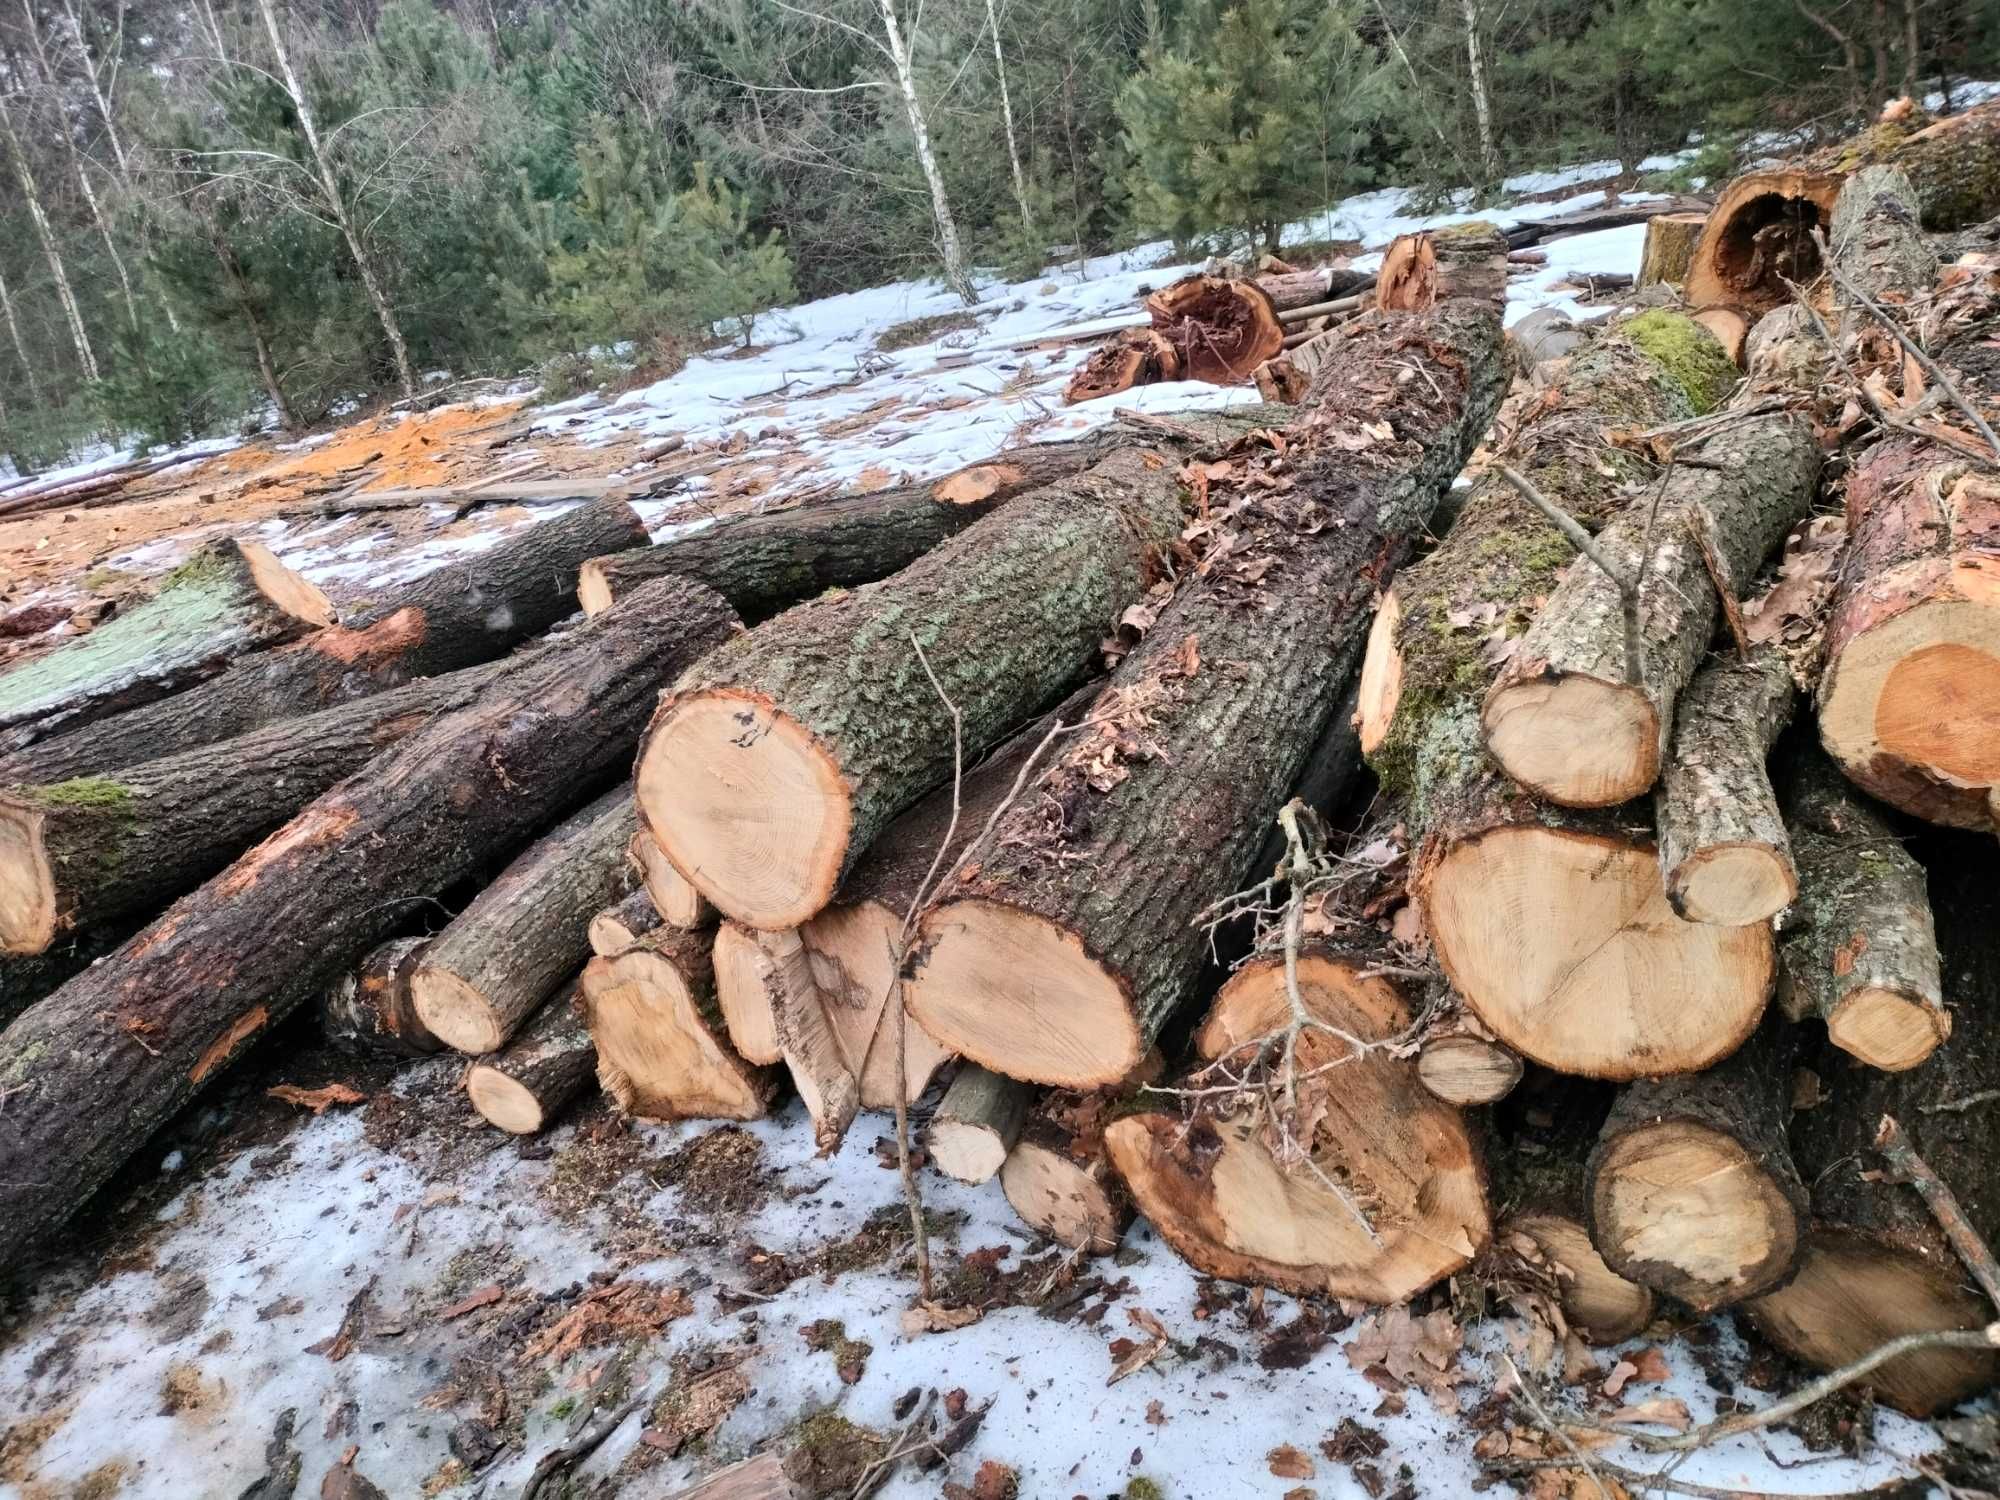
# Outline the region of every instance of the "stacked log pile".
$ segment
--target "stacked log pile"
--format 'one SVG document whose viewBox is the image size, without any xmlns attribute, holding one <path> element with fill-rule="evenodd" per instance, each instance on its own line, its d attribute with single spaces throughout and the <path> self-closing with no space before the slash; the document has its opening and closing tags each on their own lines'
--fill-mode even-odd
<svg viewBox="0 0 2000 1500">
<path fill-rule="evenodd" d="M 1583 327 L 1535 327 L 1510 389 L 1505 239 L 1481 224 L 1398 243 L 1365 305 L 1291 343 L 1285 316 L 1342 300 L 1294 273 L 1190 279 L 1153 296 L 1150 356 L 1241 385 L 1278 355 L 1288 401 L 1002 454 L 942 480 L 731 521 L 646 549 L 620 502 L 587 508 L 335 626 L 218 632 L 225 654 L 69 720 L 24 709 L 0 817 L 0 983 L 40 990 L 0 1036 L 0 1255 L 43 1241 L 164 1119 L 308 998 L 339 1041 L 394 1056 L 462 1052 L 468 1105 L 503 1131 L 540 1131 L 594 1085 L 635 1119 L 759 1118 L 794 1090 L 824 1152 L 867 1110 L 925 1114 L 928 1157 L 959 1182 L 996 1184 L 1026 1223 L 1084 1255 L 1111 1251 L 1136 1213 L 1203 1274 L 1306 1294 L 1396 1304 L 1464 1274 L 1541 1293 L 1585 1339 L 1623 1339 L 1665 1308 L 1742 1309 L 1783 1349 L 1831 1367 L 1898 1336 L 1989 1320 L 1953 1247 L 2000 1230 L 1991 1171 L 2000 991 L 1992 833 L 2000 831 L 1999 272 L 1982 260 L 1942 267 L 1906 174 L 1755 173 L 1656 234 L 1646 274 L 1688 296 Z M 1883 1398 L 1929 1412 L 1995 1378 L 1983 1353 L 1932 1349 L 1883 1369 Z M 1909 1183 L 1922 1168 L 1959 1194 L 1948 1224 Z M 588 618 L 499 661 L 580 603 Z M 230 619 L 265 618 L 237 586 Z"/>
</svg>

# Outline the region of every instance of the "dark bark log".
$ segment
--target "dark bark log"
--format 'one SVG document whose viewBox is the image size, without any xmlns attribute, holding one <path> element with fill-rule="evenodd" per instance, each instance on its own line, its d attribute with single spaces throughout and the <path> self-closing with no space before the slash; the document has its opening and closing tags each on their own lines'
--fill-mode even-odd
<svg viewBox="0 0 2000 1500">
<path fill-rule="evenodd" d="M 430 1033 L 416 1013 L 410 997 L 409 982 L 416 963 L 430 939 L 426 936 L 394 938 L 372 950 L 355 968 L 341 975 L 323 995 L 321 1009 L 322 1029 L 330 1041 L 357 1050 L 409 1057 L 428 1055 L 443 1049 L 444 1043 Z"/>
<path fill-rule="evenodd" d="M 127 769 L 115 777 L 94 777 L 0 791 L 0 952 L 39 953 L 69 932 L 94 930 L 129 915 L 156 910 L 212 875 L 335 783 L 362 769 L 373 757 L 444 715 L 472 705 L 501 669 L 492 664 L 406 685 L 390 692 Z"/>
<path fill-rule="evenodd" d="M 1791 1023 L 1773 1012 L 1745 1046 L 1706 1073 L 1643 1081 L 1623 1089 L 1590 1156 L 1585 1189 L 1592 1240 L 1608 1265 L 1621 1275 L 1673 1296 L 1704 1313 L 1760 1295 L 1778 1286 L 1793 1273 L 1806 1230 L 1807 1196 L 1787 1145 L 1796 1039 Z"/>
<path fill-rule="evenodd" d="M 1956 1195 L 1972 1230 L 1990 1246 L 2000 1241 L 2000 1102 L 1993 1094 L 2000 1081 L 2000 952 L 1991 939 L 2000 926 L 2000 888 L 1990 876 L 1990 840 L 1937 835 L 1925 850 L 1950 992 L 1961 1000 L 1953 1035 L 1919 1071 L 1891 1074 L 1870 1068 L 1829 1049 L 1813 1060 L 1819 1098 L 1794 1116 L 1791 1149 L 1812 1192 L 1813 1224 L 1798 1274 L 1789 1285 L 1751 1306 L 1757 1327 L 1789 1353 L 1821 1368 L 1837 1368 L 1898 1335 L 1945 1328 L 1976 1328 L 1995 1318 L 1915 1190 L 1886 1172 L 1873 1144 L 1882 1117 L 1893 1116 L 1911 1145 Z M 1894 1361 L 1871 1377 L 1881 1398 L 1920 1417 L 1963 1398 L 2000 1378 L 2000 1356 L 1939 1350 Z"/>
<path fill-rule="evenodd" d="M 474 1061 L 468 1066 L 463 1084 L 476 1110 L 490 1123 L 513 1134 L 530 1135 L 543 1131 L 566 1106 L 594 1084 L 597 1061 L 591 1037 L 580 1012 L 575 981 L 550 997 L 505 1049 Z"/>
<path fill-rule="evenodd" d="M 1784 927 L 1781 1003 L 1796 1020 L 1810 1014 L 1825 1022 L 1831 1043 L 1876 1068 L 1899 1072 L 1924 1063 L 1951 1034 L 1954 1016 L 1944 1005 L 1939 953 L 1923 868 L 1911 856 L 1889 814 L 1855 791 L 1815 746 L 1799 743 L 1786 758 L 1783 798 L 1799 880 L 1799 898 Z"/>
<path fill-rule="evenodd" d="M 624 856 L 638 822 L 629 783 L 604 795 L 526 849 L 432 940 L 411 979 L 411 994 L 419 1016 L 436 1037 L 463 1053 L 484 1054 L 498 1049 L 589 956 L 588 927 L 593 914 L 628 892 L 633 876 Z"/>
<path fill-rule="evenodd" d="M 0 955 L 0 1028 L 100 958 L 116 950 L 142 923 L 129 919 L 104 932 L 67 936 L 43 953 L 30 956 Z"/>
<path fill-rule="evenodd" d="M 954 1079 L 933 1116 L 926 1135 L 928 1154 L 939 1170 L 958 1181 L 976 1186 L 996 1176 L 1019 1138 L 1034 1090 L 1030 1086 L 994 1073 L 973 1064 L 966 1064 Z"/>
<path fill-rule="evenodd" d="M 663 923 L 647 890 L 641 888 L 632 891 L 616 904 L 606 908 L 591 918 L 587 931 L 589 946 L 595 956 L 612 957 L 642 945 Z"/>
<path fill-rule="evenodd" d="M 641 815 L 663 853 L 727 915 L 767 930 L 795 926 L 823 908 L 862 852 L 896 815 L 951 774 L 954 726 L 939 689 L 962 711 L 964 752 L 975 756 L 1075 683 L 1128 607 L 1138 601 L 1183 524 L 1177 462 L 1157 448 L 1124 449 L 1083 475 L 1017 498 L 887 580 L 792 610 L 727 645 L 677 687 L 648 731 L 637 771 Z M 1231 413 L 1246 431 L 1258 415 Z"/>
<path fill-rule="evenodd" d="M 589 503 L 510 537 L 483 554 L 436 570 L 393 595 L 349 611 L 348 628 L 330 627 L 277 650 L 256 652 L 197 687 L 0 759 L 0 779 L 29 782 L 60 781 L 141 763 L 386 690 L 414 678 L 495 659 L 576 611 L 576 572 L 589 558 L 646 543 L 645 528 L 623 500 Z"/>
<path fill-rule="evenodd" d="M 1902 122 L 1881 122 L 1809 159 L 1809 164 L 1826 171 L 1851 172 L 1875 162 L 1899 167 L 1911 180 L 1924 229 L 1947 232 L 1975 224 L 2000 212 L 2000 107 L 1988 102 L 1911 133 Z"/>
<path fill-rule="evenodd" d="M 243 1048 L 397 928 L 413 901 L 431 897 L 498 857 L 623 770 L 660 690 L 736 627 L 726 603 L 705 590 L 666 580 L 612 611 L 510 664 L 475 705 L 447 716 L 376 759 L 368 773 L 338 786 L 103 962 L 62 987 L 0 1034 L 0 1086 L 14 1094 L 0 1121 L 0 1255 L 11 1259 L 62 1221 L 178 1108 L 219 1074 Z"/>
<path fill-rule="evenodd" d="M 152 598 L 124 611 L 90 633 L 0 675 L 0 746 L 12 752 L 51 736 L 71 734 L 100 719 L 171 694 L 219 673 L 234 659 L 333 623 L 334 610 L 318 589 L 287 568 L 260 544 L 225 539 L 207 544 L 165 578 Z"/>
<path fill-rule="evenodd" d="M 1230 517 L 1231 550 L 1185 583 L 1095 701 L 1096 730 L 1071 742 L 971 853 L 968 866 L 927 914 L 907 993 L 913 1014 L 939 1041 L 1007 1076 L 1074 1087 L 1100 1086 L 1128 1073 L 1196 983 L 1207 942 L 1195 915 L 1240 886 L 1350 679 L 1379 584 L 1404 556 L 1496 408 L 1505 377 L 1494 297 L 1505 278 L 1495 242 L 1469 237 L 1445 294 L 1427 314 L 1381 314 L 1353 334 L 1348 355 L 1330 361 L 1283 453 L 1251 449 L 1239 462 L 1281 477 L 1289 488 L 1245 489 Z"/>
</svg>

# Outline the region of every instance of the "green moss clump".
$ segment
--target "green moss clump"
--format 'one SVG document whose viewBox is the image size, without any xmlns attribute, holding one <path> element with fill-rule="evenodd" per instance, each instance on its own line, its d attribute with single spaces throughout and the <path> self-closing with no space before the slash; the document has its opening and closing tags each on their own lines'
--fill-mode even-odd
<svg viewBox="0 0 2000 1500">
<path fill-rule="evenodd" d="M 783 1464 L 788 1478 L 813 1500 L 826 1500 L 852 1494 L 860 1480 L 891 1447 L 887 1436 L 855 1423 L 828 1409 L 804 1420 L 795 1431 L 795 1445 Z"/>
<path fill-rule="evenodd" d="M 1144 1476 L 1137 1476 L 1129 1481 L 1124 1492 L 1124 1500 L 1165 1500 L 1165 1492 L 1158 1483 Z"/>
<path fill-rule="evenodd" d="M 221 553 L 213 547 L 203 547 L 164 577 L 161 582 L 159 592 L 184 585 L 209 582 L 220 579 L 226 575 L 227 566 Z"/>
<path fill-rule="evenodd" d="M 88 810 L 111 814 L 129 814 L 134 800 L 131 789 L 109 778 L 91 776 L 77 778 L 33 789 L 30 796 L 44 806 Z"/>
<path fill-rule="evenodd" d="M 1719 406 L 1739 380 L 1739 372 L 1713 335 L 1686 315 L 1667 309 L 1653 309 L 1622 324 L 1621 332 L 1668 373 L 1684 391 L 1696 415 L 1704 415 Z"/>
</svg>

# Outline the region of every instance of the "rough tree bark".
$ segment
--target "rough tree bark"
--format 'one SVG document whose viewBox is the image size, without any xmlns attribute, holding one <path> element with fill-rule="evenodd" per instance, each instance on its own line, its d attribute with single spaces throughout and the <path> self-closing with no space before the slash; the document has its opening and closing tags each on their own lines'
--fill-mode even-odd
<svg viewBox="0 0 2000 1500">
<path fill-rule="evenodd" d="M 1790 1354 L 1820 1368 L 1838 1368 L 1899 1335 L 1948 1328 L 1975 1328 L 1993 1320 L 1996 1310 L 1979 1294 L 1916 1190 L 1887 1173 L 1873 1143 L 1884 1115 L 1894 1117 L 1913 1148 L 1955 1193 L 1970 1228 L 1990 1246 L 2000 1241 L 2000 1176 L 1992 1168 L 2000 1149 L 2000 1109 L 1994 1105 L 1995 1058 L 2000 1056 L 2000 969 L 1991 935 L 2000 928 L 2000 889 L 1990 877 L 1991 840 L 1933 834 L 1925 851 L 1951 992 L 1963 1001 L 1954 1035 L 1920 1071 L 1886 1074 L 1829 1050 L 1814 1060 L 1818 1100 L 1794 1116 L 1792 1146 L 1801 1174 L 1811 1186 L 1813 1221 L 1797 1275 L 1788 1286 L 1751 1304 L 1759 1329 Z M 1884 1366 L 1870 1377 L 1881 1399 L 1922 1417 L 1970 1395 L 2000 1378 L 2000 1356 L 1947 1350 L 1910 1355 Z"/>
<path fill-rule="evenodd" d="M 0 953 L 37 954 L 70 932 L 95 930 L 129 915 L 153 911 L 204 881 L 331 786 L 366 766 L 373 757 L 436 719 L 473 704 L 501 669 L 492 664 L 406 685 L 401 689 L 128 769 L 118 775 L 0 789 Z"/>
<path fill-rule="evenodd" d="M 434 1036 L 463 1053 L 481 1054 L 497 1050 L 589 956 L 588 925 L 595 912 L 626 893 L 633 877 L 624 854 L 638 822 L 629 784 L 613 789 L 530 846 L 433 938 L 411 978 L 411 993 L 418 1015 Z"/>
<path fill-rule="evenodd" d="M 1704 1314 L 1767 1292 L 1791 1276 L 1806 1232 L 1807 1195 L 1787 1146 L 1796 1040 L 1791 1023 L 1773 1011 L 1748 1043 L 1726 1060 L 1703 1073 L 1643 1081 L 1622 1090 L 1589 1157 L 1585 1190 L 1592 1241 L 1616 1273 L 1677 1298 Z"/>
<path fill-rule="evenodd" d="M 946 1091 L 925 1135 L 931 1161 L 948 1176 L 972 1186 L 997 1176 L 1019 1138 L 1034 1091 L 1030 1086 L 966 1063 Z"/>
<path fill-rule="evenodd" d="M 1686 278 L 1706 217 L 1701 214 L 1665 214 L 1648 219 L 1636 285 L 1640 287 L 1664 283 L 1680 285 Z"/>
<path fill-rule="evenodd" d="M 904 40 L 893 0 L 877 0 L 887 44 L 886 50 L 893 66 L 914 140 L 916 156 L 929 189 L 933 218 L 938 234 L 940 257 L 946 283 L 969 307 L 977 301 L 943 176 L 932 148 L 925 111 L 919 97 L 910 52 Z"/>
<path fill-rule="evenodd" d="M 321 1002 L 322 1029 L 329 1040 L 351 1049 L 409 1057 L 430 1055 L 445 1046 L 425 1028 L 410 1002 L 409 983 L 411 973 L 429 939 L 427 935 L 393 938 L 369 952 L 357 966 L 342 974 L 326 991 Z"/>
<path fill-rule="evenodd" d="M 99 369 L 93 347 L 25 152 L 15 129 L 5 89 L 0 89 L 0 136 L 4 136 L 22 195 L 43 251 L 81 368 L 87 382 L 94 384 L 99 378 Z"/>
<path fill-rule="evenodd" d="M 1403 557 L 1495 409 L 1505 377 L 1495 299 L 1504 274 L 1496 241 L 1467 234 L 1446 295 L 1426 314 L 1382 314 L 1353 335 L 1347 356 L 1330 361 L 1281 454 L 1254 448 L 1234 461 L 1289 480 L 1288 488 L 1248 489 L 1231 511 L 1229 550 L 1185 582 L 1091 707 L 1099 726 L 1068 744 L 970 855 L 967 866 L 928 911 L 909 984 L 911 1012 L 933 1036 L 979 1063 L 1018 1078 L 1073 1087 L 1104 1086 L 1130 1071 L 1195 984 L 1206 947 L 1196 914 L 1240 886 L 1358 660 L 1364 622 L 1382 580 Z M 1415 361 L 1422 378 L 1398 376 Z"/>
<path fill-rule="evenodd" d="M 0 675 L 0 744 L 13 751 L 48 737 L 72 734 L 95 721 L 173 693 L 222 671 L 232 659 L 333 623 L 333 608 L 318 589 L 283 565 L 261 544 L 225 539 L 207 544 L 165 578 L 152 598 L 123 612 L 85 636 Z"/>
<path fill-rule="evenodd" d="M 0 1122 L 0 1254 L 11 1257 L 58 1225 L 182 1104 L 215 1078 L 240 1051 L 395 929 L 415 901 L 430 898 L 500 855 L 623 768 L 661 688 L 735 628 L 729 607 L 709 591 L 665 579 L 618 608 L 511 663 L 476 705 L 447 716 L 378 758 L 368 774 L 339 785 L 105 961 L 67 983 L 0 1034 L 0 1087 L 14 1095 Z"/>
<path fill-rule="evenodd" d="M 566 1105 L 590 1088 L 598 1062 L 590 1033 L 582 1018 L 576 981 L 552 994 L 504 1050 L 470 1063 L 463 1084 L 476 1110 L 488 1122 L 510 1133 L 530 1136 L 546 1128 Z"/>
<path fill-rule="evenodd" d="M 387 690 L 413 677 L 437 674 L 492 660 L 576 611 L 576 572 L 585 560 L 620 548 L 645 545 L 646 532 L 635 512 L 622 500 L 602 500 L 526 529 L 476 557 L 435 570 L 390 596 L 364 602 L 348 627 L 330 626 L 291 644 L 239 658 L 208 682 L 0 758 L 0 780 L 45 783 L 98 774 L 244 734 L 264 726 Z"/>
</svg>

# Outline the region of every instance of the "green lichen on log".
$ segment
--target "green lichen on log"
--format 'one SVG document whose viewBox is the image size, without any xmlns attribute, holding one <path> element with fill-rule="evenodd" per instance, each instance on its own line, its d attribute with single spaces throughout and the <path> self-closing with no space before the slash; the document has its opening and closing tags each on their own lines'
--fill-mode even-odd
<svg viewBox="0 0 2000 1500">
<path fill-rule="evenodd" d="M 1695 415 L 1705 415 L 1720 406 L 1740 378 L 1739 370 L 1710 331 L 1686 315 L 1668 308 L 1649 310 L 1621 325 L 1623 334 L 1668 372 L 1684 391 Z"/>
</svg>

